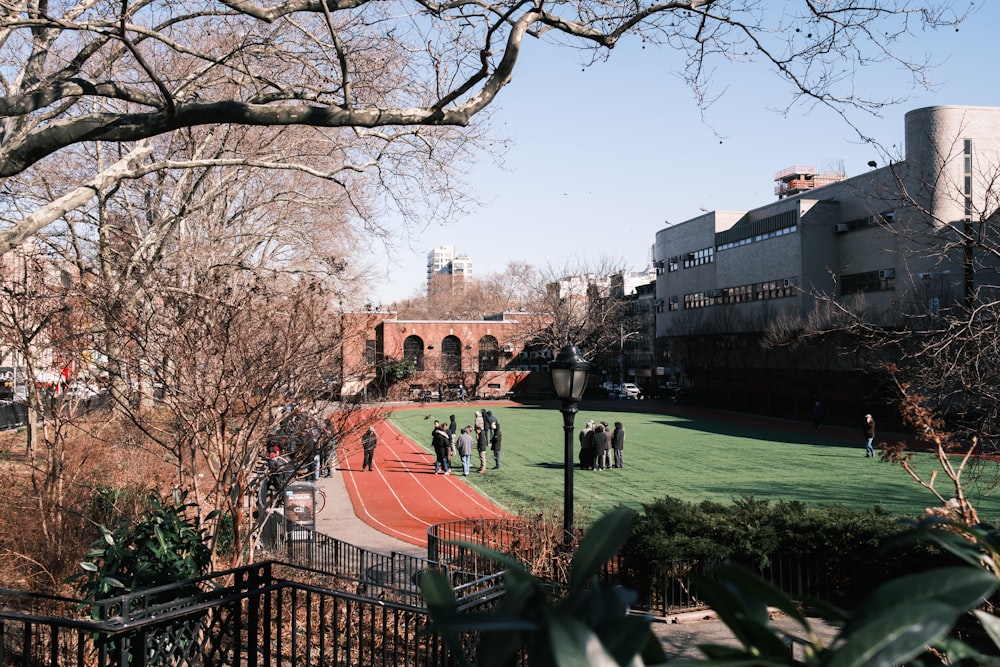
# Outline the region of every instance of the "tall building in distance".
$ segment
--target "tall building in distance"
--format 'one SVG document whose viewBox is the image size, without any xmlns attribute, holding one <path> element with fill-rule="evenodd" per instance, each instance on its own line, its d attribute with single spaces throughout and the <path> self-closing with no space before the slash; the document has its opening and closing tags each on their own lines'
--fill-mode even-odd
<svg viewBox="0 0 1000 667">
<path fill-rule="evenodd" d="M 472 277 L 472 260 L 466 255 L 457 255 L 453 245 L 446 245 L 433 249 L 428 253 L 427 270 L 427 285 L 428 295 L 439 293 L 463 292 Z"/>
</svg>

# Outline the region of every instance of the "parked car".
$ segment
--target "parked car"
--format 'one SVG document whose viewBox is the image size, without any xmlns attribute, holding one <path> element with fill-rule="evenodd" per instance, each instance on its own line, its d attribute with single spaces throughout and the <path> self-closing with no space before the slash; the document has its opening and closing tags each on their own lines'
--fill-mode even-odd
<svg viewBox="0 0 1000 667">
<path fill-rule="evenodd" d="M 642 398 L 642 394 L 640 388 L 633 383 L 623 383 L 620 388 L 616 386 L 610 395 L 612 398 L 637 400 Z"/>
</svg>

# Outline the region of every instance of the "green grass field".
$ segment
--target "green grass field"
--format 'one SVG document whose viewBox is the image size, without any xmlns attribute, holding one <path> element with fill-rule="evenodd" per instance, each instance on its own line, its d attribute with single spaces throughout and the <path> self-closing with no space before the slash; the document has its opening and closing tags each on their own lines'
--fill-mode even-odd
<svg viewBox="0 0 1000 667">
<path fill-rule="evenodd" d="M 746 496 L 773 501 L 798 500 L 813 506 L 834 504 L 860 508 L 879 506 L 902 516 L 915 516 L 938 502 L 898 466 L 865 457 L 860 430 L 838 429 L 769 428 L 703 418 L 685 417 L 677 407 L 638 403 L 598 403 L 583 401 L 575 422 L 577 434 L 589 419 L 625 424 L 624 468 L 601 471 L 574 470 L 574 494 L 577 523 L 587 523 L 614 506 L 625 505 L 640 511 L 642 504 L 667 496 L 696 503 L 706 499 L 728 504 L 731 499 Z M 547 508 L 561 510 L 563 494 L 563 418 L 556 405 L 504 407 L 485 403 L 461 405 L 425 405 L 393 412 L 390 419 L 405 434 L 429 451 L 433 419 L 446 421 L 454 413 L 460 427 L 473 423 L 475 409 L 486 408 L 495 414 L 503 430 L 502 469 L 463 478 L 499 506 L 522 515 Z M 965 489 L 984 521 L 1000 519 L 1000 501 L 994 493 L 979 497 L 973 489 Z M 937 466 L 931 456 L 920 454 L 916 460 L 918 469 L 929 474 Z M 937 486 L 947 497 L 952 490 L 940 474 Z M 574 433 L 574 463 L 579 447 Z M 473 471 L 479 464 L 473 452 Z"/>
</svg>

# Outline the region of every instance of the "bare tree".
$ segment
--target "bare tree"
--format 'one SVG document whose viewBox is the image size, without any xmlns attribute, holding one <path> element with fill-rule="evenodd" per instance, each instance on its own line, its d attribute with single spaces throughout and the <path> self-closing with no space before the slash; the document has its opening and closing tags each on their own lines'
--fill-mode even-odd
<svg viewBox="0 0 1000 667">
<path fill-rule="evenodd" d="M 544 6 L 537 3 L 449 2 L 377 3 L 361 0 L 339 4 L 294 0 L 265 4 L 244 0 L 164 6 L 145 0 L 111 6 L 84 1 L 53 6 L 22 0 L 6 6 L 0 20 L 4 73 L 0 103 L 0 179 L 19 175 L 76 145 L 118 145 L 95 171 L 78 173 L 34 207 L 8 219 L 10 227 L 0 241 L 0 253 L 113 183 L 163 166 L 171 154 L 149 161 L 154 139 L 186 128 L 224 126 L 322 128 L 312 136 L 318 151 L 334 155 L 333 166 L 313 166 L 305 154 L 258 164 L 298 168 L 340 184 L 352 173 L 369 172 L 383 203 L 412 216 L 422 195 L 447 193 L 453 173 L 416 168 L 429 157 L 450 163 L 477 138 L 465 129 L 487 110 L 513 76 L 525 37 L 545 38 L 591 49 L 593 59 L 603 58 L 625 35 L 677 50 L 684 78 L 704 105 L 712 99 L 712 76 L 716 62 L 733 58 L 762 61 L 788 83 L 793 96 L 846 113 L 854 108 L 876 112 L 891 100 L 864 98 L 841 73 L 846 69 L 902 64 L 920 84 L 928 66 L 900 54 L 907 38 L 923 29 L 956 25 L 967 17 L 948 0 L 919 4 L 896 0 L 858 5 L 854 2 L 766 6 L 753 0 L 690 0 L 639 5 L 622 1 Z"/>
<path fill-rule="evenodd" d="M 206 133 L 194 130 L 172 135 L 182 168 L 161 169 L 125 182 L 101 197 L 95 212 L 76 211 L 42 235 L 49 251 L 82 277 L 73 315 L 88 322 L 87 333 L 101 355 L 100 371 L 108 379 L 111 407 L 144 435 L 132 445 L 156 450 L 175 467 L 174 483 L 189 491 L 206 519 L 214 515 L 233 523 L 235 543 L 231 558 L 250 559 L 266 514 L 246 512 L 242 502 L 267 480 L 254 476 L 265 455 L 265 445 L 284 405 L 297 405 L 309 414 L 310 423 L 332 431 L 341 439 L 360 425 L 344 411 L 327 425 L 314 399 L 331 394 L 345 336 L 339 321 L 339 307 L 364 275 L 349 260 L 356 232 L 346 219 L 351 206 L 342 189 L 330 192 L 323 182 L 293 170 L 271 170 L 229 157 L 233 151 L 293 150 L 297 144 L 287 136 L 276 146 L 254 128 L 218 128 Z M 316 438 L 287 455 L 291 472 L 309 467 L 322 444 Z M 215 142 L 211 132 L 228 132 L 226 142 Z M 208 523 L 214 537 L 220 525 Z"/>
</svg>

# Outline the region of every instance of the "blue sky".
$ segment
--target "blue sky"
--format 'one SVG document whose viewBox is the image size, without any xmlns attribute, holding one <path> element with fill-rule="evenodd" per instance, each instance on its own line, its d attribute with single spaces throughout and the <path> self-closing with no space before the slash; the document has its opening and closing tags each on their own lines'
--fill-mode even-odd
<svg viewBox="0 0 1000 667">
<path fill-rule="evenodd" d="M 655 234 L 667 222 L 681 222 L 708 210 L 747 210 L 774 201 L 774 173 L 791 165 L 811 165 L 820 170 L 843 167 L 849 177 L 866 171 L 868 160 L 884 161 L 876 148 L 864 144 L 844 120 L 822 107 L 793 106 L 787 115 L 779 113 L 792 101 L 788 90 L 774 74 L 759 65 L 739 63 L 721 65 L 714 79 L 715 91 L 723 94 L 702 117 L 692 93 L 677 76 L 677 54 L 667 49 L 639 48 L 633 43 L 621 43 L 606 62 L 584 68 L 579 52 L 535 42 L 527 46 L 511 83 L 501 92 L 492 123 L 498 133 L 514 141 L 502 168 L 486 157 L 471 169 L 468 181 L 484 206 L 445 226 L 434 220 L 387 256 L 380 248 L 374 264 L 379 273 L 371 287 L 371 301 L 383 305 L 411 296 L 425 284 L 427 251 L 446 244 L 471 257 L 477 276 L 502 271 L 512 259 L 539 265 L 565 266 L 608 256 L 623 261 L 628 269 L 644 269 Z M 907 44 L 906 53 L 920 60 L 925 54 L 940 65 L 931 74 L 935 90 L 914 89 L 906 72 L 889 70 L 858 84 L 907 101 L 885 109 L 880 118 L 854 111 L 849 119 L 893 153 L 902 153 L 903 115 L 911 109 L 942 104 L 1000 106 L 1000 92 L 993 72 L 995 27 L 1000 24 L 1000 3 L 988 3 L 959 29 L 923 33 Z"/>
</svg>

